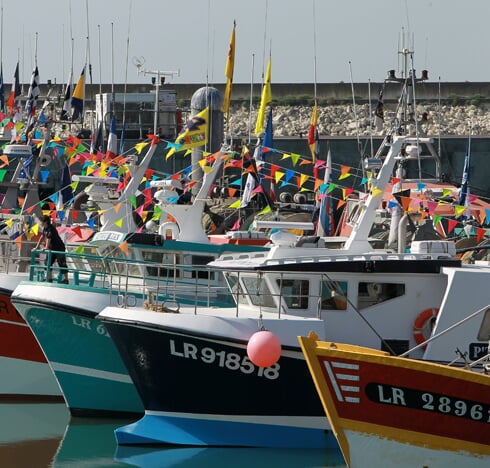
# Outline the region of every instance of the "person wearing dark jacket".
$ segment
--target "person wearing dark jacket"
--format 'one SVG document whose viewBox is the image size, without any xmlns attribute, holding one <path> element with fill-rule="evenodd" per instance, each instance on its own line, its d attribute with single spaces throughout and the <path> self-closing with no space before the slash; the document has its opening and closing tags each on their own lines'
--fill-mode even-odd
<svg viewBox="0 0 490 468">
<path fill-rule="evenodd" d="M 48 267 L 48 282 L 52 282 L 51 273 L 51 267 L 55 261 L 56 261 L 61 269 L 63 276 L 62 284 L 68 284 L 67 271 L 66 272 L 67 267 L 66 258 L 64 253 L 66 249 L 65 245 L 56 228 L 51 222 L 51 218 L 44 214 L 40 219 L 40 223 L 43 229 L 42 235 L 38 241 L 35 249 L 38 250 L 42 242 L 44 242 L 44 246 L 42 250 L 53 251 L 50 255 L 47 256 L 46 264 Z"/>
</svg>

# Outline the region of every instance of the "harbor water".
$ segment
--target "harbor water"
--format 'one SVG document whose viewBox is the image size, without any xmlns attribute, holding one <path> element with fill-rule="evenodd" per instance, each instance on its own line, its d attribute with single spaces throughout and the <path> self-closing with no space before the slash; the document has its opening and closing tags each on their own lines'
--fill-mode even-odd
<svg viewBox="0 0 490 468">
<path fill-rule="evenodd" d="M 65 404 L 31 403 L 1 403 L 0 408 L 0 468 L 85 468 L 128 467 L 154 468 L 173 467 L 185 468 L 210 467 L 216 468 L 235 467 L 271 468 L 278 467 L 284 468 L 345 467 L 340 451 L 301 449 L 218 448 L 186 447 L 155 447 L 117 446 L 113 432 L 115 428 L 131 422 L 130 420 L 71 418 Z"/>
</svg>

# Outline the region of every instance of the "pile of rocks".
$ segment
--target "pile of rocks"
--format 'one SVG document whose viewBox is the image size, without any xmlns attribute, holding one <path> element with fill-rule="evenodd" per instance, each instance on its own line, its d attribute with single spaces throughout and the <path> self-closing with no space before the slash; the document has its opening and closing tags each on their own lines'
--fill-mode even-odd
<svg viewBox="0 0 490 468">
<path fill-rule="evenodd" d="M 477 106 L 473 105 L 439 105 L 435 102 L 417 106 L 415 116 L 421 132 L 431 136 L 467 136 L 470 132 L 474 136 L 490 136 L 490 104 L 484 103 Z M 357 105 L 330 105 L 318 108 L 318 132 L 321 137 L 329 136 L 336 137 L 351 137 L 377 135 L 384 135 L 389 129 L 395 120 L 395 108 L 391 109 L 386 104 L 384 110 L 384 128 L 380 133 L 375 130 L 373 117 L 374 109 L 367 104 Z M 274 136 L 281 137 L 294 137 L 299 138 L 306 137 L 311 120 L 312 106 L 278 106 L 273 108 L 273 126 Z M 230 129 L 234 135 L 249 135 L 249 121 L 252 122 L 252 132 L 255 126 L 257 112 L 255 108 L 250 119 L 248 108 L 241 106 L 233 106 L 230 110 Z M 423 113 L 427 113 L 427 120 L 423 120 Z"/>
</svg>

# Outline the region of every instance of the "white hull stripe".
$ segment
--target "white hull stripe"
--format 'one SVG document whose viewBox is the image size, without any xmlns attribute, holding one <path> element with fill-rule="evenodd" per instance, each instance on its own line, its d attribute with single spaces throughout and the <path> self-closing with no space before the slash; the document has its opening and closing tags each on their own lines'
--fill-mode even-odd
<svg viewBox="0 0 490 468">
<path fill-rule="evenodd" d="M 335 368 L 347 369 L 354 370 L 359 370 L 359 365 L 355 364 L 344 363 L 340 362 L 332 362 L 332 367 Z"/>
<path fill-rule="evenodd" d="M 342 380 L 355 381 L 359 381 L 359 376 L 355 375 L 345 374 L 335 374 L 337 378 L 337 379 Z"/>
<path fill-rule="evenodd" d="M 51 365 L 52 369 L 56 372 L 63 372 L 83 376 L 108 380 L 124 383 L 132 384 L 131 378 L 127 375 L 111 372 L 98 370 L 94 369 L 60 363 L 53 363 L 52 361 Z"/>
<path fill-rule="evenodd" d="M 348 374 L 337 372 L 334 369 L 350 370 L 358 372 L 360 368 L 359 365 L 332 361 L 331 363 L 325 360 L 323 361 L 330 381 L 334 390 L 336 396 L 339 402 L 358 403 L 360 402 L 360 398 L 356 396 L 345 395 L 345 393 L 360 393 L 360 387 L 349 383 L 360 382 L 360 375 Z M 350 384 L 343 384 L 338 381 L 346 381 Z"/>
<path fill-rule="evenodd" d="M 24 322 L 20 322 L 4 320 L 0 320 L 1 323 L 3 323 L 11 325 L 25 327 L 29 328 L 28 324 Z"/>
</svg>

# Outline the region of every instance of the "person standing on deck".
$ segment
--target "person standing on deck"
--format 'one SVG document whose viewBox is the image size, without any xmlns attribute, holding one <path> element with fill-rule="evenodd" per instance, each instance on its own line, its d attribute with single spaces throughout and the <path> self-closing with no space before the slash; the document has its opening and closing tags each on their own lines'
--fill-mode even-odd
<svg viewBox="0 0 490 468">
<path fill-rule="evenodd" d="M 51 274 L 51 270 L 50 268 L 53 264 L 56 261 L 61 269 L 63 276 L 62 284 L 68 284 L 67 271 L 66 272 L 67 266 L 65 254 L 60 252 L 65 252 L 65 245 L 60 236 L 55 226 L 51 222 L 51 218 L 44 214 L 40 219 L 40 223 L 43 229 L 42 235 L 38 241 L 35 250 L 38 250 L 42 242 L 44 241 L 44 246 L 42 250 L 55 251 L 55 253 L 48 254 L 46 264 L 48 267 L 48 282 L 52 282 Z"/>
</svg>

